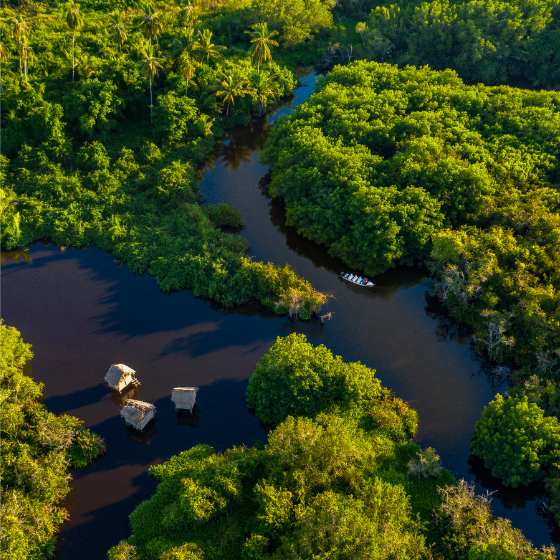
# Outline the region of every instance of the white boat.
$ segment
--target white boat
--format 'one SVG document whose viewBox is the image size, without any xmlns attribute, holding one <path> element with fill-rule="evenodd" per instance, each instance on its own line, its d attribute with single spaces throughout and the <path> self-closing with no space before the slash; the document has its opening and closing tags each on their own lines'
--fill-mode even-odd
<svg viewBox="0 0 560 560">
<path fill-rule="evenodd" d="M 370 280 L 366 277 L 362 277 L 351 273 L 341 272 L 340 277 L 344 280 L 352 284 L 362 287 L 370 288 L 375 286 L 374 282 Z"/>
</svg>

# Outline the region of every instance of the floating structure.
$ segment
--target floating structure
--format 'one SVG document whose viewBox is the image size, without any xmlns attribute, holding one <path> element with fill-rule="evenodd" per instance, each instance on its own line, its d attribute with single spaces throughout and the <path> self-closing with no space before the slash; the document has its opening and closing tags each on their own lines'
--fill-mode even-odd
<svg viewBox="0 0 560 560">
<path fill-rule="evenodd" d="M 133 399 L 128 399 L 124 401 L 124 405 L 121 410 L 120 414 L 127 424 L 139 431 L 142 431 L 151 420 L 155 417 L 156 407 L 150 403 Z"/>
<path fill-rule="evenodd" d="M 175 405 L 176 409 L 185 409 L 192 413 L 192 411 L 196 403 L 197 394 L 199 389 L 198 387 L 174 387 L 172 391 L 171 399 Z"/>
<path fill-rule="evenodd" d="M 334 316 L 334 312 L 328 312 L 319 316 L 320 323 L 323 324 L 328 321 L 332 320 Z"/>
<path fill-rule="evenodd" d="M 130 386 L 134 386 L 136 387 L 140 385 L 140 381 L 137 379 L 135 370 L 124 364 L 112 364 L 107 371 L 104 378 L 107 384 L 110 388 L 119 392 L 120 393 Z"/>
<path fill-rule="evenodd" d="M 345 273 L 343 272 L 339 274 L 341 278 L 346 281 L 357 286 L 370 288 L 375 286 L 374 282 L 370 280 L 366 277 L 362 277 L 358 275 L 351 273 Z"/>
</svg>

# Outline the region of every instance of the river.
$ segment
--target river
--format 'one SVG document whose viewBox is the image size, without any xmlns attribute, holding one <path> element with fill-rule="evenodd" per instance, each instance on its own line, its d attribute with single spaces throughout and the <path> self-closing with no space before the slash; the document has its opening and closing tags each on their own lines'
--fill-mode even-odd
<svg viewBox="0 0 560 560">
<path fill-rule="evenodd" d="M 186 291 L 163 295 L 152 278 L 134 274 L 99 249 L 58 249 L 52 245 L 34 244 L 27 253 L 12 256 L 2 267 L 2 312 L 7 323 L 17 326 L 36 353 L 29 374 L 45 384 L 45 403 L 51 411 L 75 414 L 105 439 L 108 451 L 97 463 L 75 475 L 67 505 L 71 514 L 59 538 L 57 559 L 100 560 L 108 548 L 129 534 L 128 515 L 138 503 L 151 494 L 155 485 L 147 474 L 147 466 L 203 441 L 221 449 L 238 444 L 250 445 L 265 439 L 265 432 L 244 404 L 245 384 L 255 364 L 277 336 L 302 331 L 315 343 L 323 343 L 349 360 L 359 360 L 376 369 L 382 381 L 420 412 L 419 443 L 436 447 L 445 465 L 460 477 L 476 482 L 479 490 L 492 490 L 494 512 L 508 517 L 537 544 L 547 544 L 554 538 L 546 520 L 538 514 L 539 493 L 505 491 L 469 461 L 469 444 L 474 423 L 499 386 L 483 370 L 466 337 L 448 326 L 444 318 L 431 310 L 425 297 L 431 281 L 421 270 L 396 270 L 376 278 L 377 287 L 369 291 L 342 284 L 337 275 L 343 265 L 325 256 L 325 251 L 284 226 L 282 206 L 268 199 L 261 184 L 269 169 L 259 161 L 258 152 L 270 123 L 306 99 L 314 89 L 315 74 L 304 75 L 291 103 L 276 111 L 269 119 L 232 133 L 204 172 L 200 190 L 207 202 L 227 201 L 240 210 L 245 224 L 242 234 L 249 242 L 251 256 L 291 266 L 321 290 L 333 295 L 326 308 L 336 314 L 328 324 L 293 322 L 287 318 L 253 310 L 226 312 Z M 125 362 L 136 369 L 143 383 L 136 395 L 157 405 L 157 422 L 143 435 L 134 434 L 125 428 L 119 416 L 119 401 L 103 386 L 103 376 L 110 363 Z M 169 397 L 172 386 L 200 385 L 198 410 L 194 418 L 177 418 Z"/>
</svg>

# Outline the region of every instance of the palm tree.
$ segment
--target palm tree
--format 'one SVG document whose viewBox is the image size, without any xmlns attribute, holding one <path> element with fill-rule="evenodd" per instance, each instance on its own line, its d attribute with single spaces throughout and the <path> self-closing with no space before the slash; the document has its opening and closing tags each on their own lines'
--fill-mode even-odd
<svg viewBox="0 0 560 560">
<path fill-rule="evenodd" d="M 198 15 L 195 8 L 192 4 L 188 4 L 188 5 L 181 9 L 179 13 L 179 17 L 178 17 L 180 24 L 184 26 L 188 29 L 192 29 L 194 26 L 198 17 Z"/>
<path fill-rule="evenodd" d="M 79 5 L 74 0 L 70 0 L 67 5 L 66 18 L 66 22 L 72 33 L 72 82 L 75 78 L 75 70 L 76 66 L 75 59 L 75 44 L 76 36 L 83 24 L 83 19 Z"/>
<path fill-rule="evenodd" d="M 154 10 L 149 4 L 140 16 L 140 26 L 150 43 L 154 40 L 158 45 L 158 38 L 163 33 L 165 26 L 164 15 L 161 11 Z"/>
<path fill-rule="evenodd" d="M 28 76 L 28 67 L 32 49 L 28 42 L 24 42 L 21 48 L 20 62 L 21 62 L 23 74 L 24 79 L 27 80 Z"/>
<path fill-rule="evenodd" d="M 252 24 L 251 30 L 246 32 L 251 38 L 252 50 L 252 56 L 257 64 L 257 71 L 259 71 L 261 63 L 272 62 L 272 47 L 278 46 L 279 43 L 272 37 L 278 36 L 278 31 L 270 31 L 266 22 Z"/>
<path fill-rule="evenodd" d="M 182 33 L 182 38 L 184 39 L 185 43 L 185 50 L 192 50 L 193 45 L 194 41 L 194 35 L 195 31 L 194 28 L 185 28 Z"/>
<path fill-rule="evenodd" d="M 259 110 L 259 116 L 262 116 L 266 110 L 268 104 L 270 100 L 276 98 L 276 91 L 274 90 L 272 81 L 269 72 L 264 72 L 262 73 L 258 73 L 256 79 L 253 84 L 254 86 L 254 94 L 258 104 Z"/>
<path fill-rule="evenodd" d="M 181 77 L 185 80 L 186 84 L 185 95 L 188 95 L 188 88 L 196 73 L 197 67 L 197 63 L 191 56 L 187 49 L 184 49 L 179 58 L 178 64 L 179 70 Z"/>
<path fill-rule="evenodd" d="M 153 81 L 157 75 L 158 72 L 161 67 L 161 60 L 156 57 L 151 43 L 149 43 L 143 47 L 142 52 L 143 63 L 149 83 L 149 93 L 150 121 L 152 117 L 153 99 Z"/>
<path fill-rule="evenodd" d="M 234 105 L 236 98 L 242 97 L 251 93 L 252 93 L 247 80 L 238 76 L 231 74 L 224 74 L 221 83 L 222 90 L 216 91 L 216 96 L 222 100 L 222 103 L 226 110 L 226 116 L 229 116 L 230 108 Z"/>
<path fill-rule="evenodd" d="M 203 29 L 205 30 L 200 31 L 197 39 L 193 45 L 193 51 L 201 53 L 205 58 L 207 63 L 209 63 L 211 59 L 215 59 L 219 57 L 222 49 L 223 48 L 216 45 L 212 42 L 213 35 L 212 31 L 208 29 Z"/>
<path fill-rule="evenodd" d="M 28 36 L 29 27 L 27 23 L 20 14 L 14 21 L 14 26 L 13 33 L 17 44 L 21 44 L 21 43 L 26 41 Z"/>
<path fill-rule="evenodd" d="M 201 134 L 206 137 L 211 135 L 213 127 L 214 122 L 209 116 L 205 114 L 201 114 L 199 118 L 200 128 Z"/>
<path fill-rule="evenodd" d="M 13 32 L 14 37 L 18 49 L 19 59 L 19 65 L 20 75 L 23 76 L 24 74 L 24 52 L 26 45 L 28 48 L 28 35 L 29 27 L 27 23 L 21 15 L 14 19 Z"/>
<path fill-rule="evenodd" d="M 123 13 L 118 11 L 114 11 L 111 15 L 112 21 L 112 29 L 115 36 L 119 45 L 119 50 L 122 50 L 127 40 L 128 36 L 128 31 L 126 23 L 126 19 Z"/>
</svg>

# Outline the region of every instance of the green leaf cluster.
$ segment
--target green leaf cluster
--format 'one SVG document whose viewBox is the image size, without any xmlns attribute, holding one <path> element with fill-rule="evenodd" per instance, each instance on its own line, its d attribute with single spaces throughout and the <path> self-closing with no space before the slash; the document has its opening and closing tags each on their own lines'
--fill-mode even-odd
<svg viewBox="0 0 560 560">
<path fill-rule="evenodd" d="M 415 412 L 382 387 L 373 370 L 358 362 L 346 362 L 339 356 L 335 356 L 324 345 L 312 346 L 303 334 L 292 333 L 286 337 L 279 337 L 258 363 L 250 379 L 247 392 L 247 402 L 261 422 L 270 426 L 279 424 L 288 416 L 298 416 L 315 417 L 318 413 L 327 411 L 350 415 L 360 419 L 369 426 L 381 425 L 395 435 L 400 433 L 404 437 L 414 435 L 417 423 Z M 394 426 L 390 418 L 395 420 Z"/>
<path fill-rule="evenodd" d="M 499 393 L 484 410 L 482 415 L 476 426 L 472 446 L 473 453 L 481 457 L 494 476 L 500 479 L 508 486 L 517 487 L 543 478 L 551 468 L 560 465 L 560 423 L 557 418 L 545 415 L 543 410 L 536 404 L 528 401 L 527 397 L 504 397 Z"/>
</svg>

